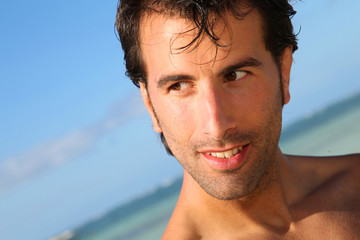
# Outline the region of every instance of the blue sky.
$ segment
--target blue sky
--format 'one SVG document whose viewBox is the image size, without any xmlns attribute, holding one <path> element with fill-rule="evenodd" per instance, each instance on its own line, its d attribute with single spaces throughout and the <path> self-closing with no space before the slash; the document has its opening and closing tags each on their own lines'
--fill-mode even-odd
<svg viewBox="0 0 360 240">
<path fill-rule="evenodd" d="M 181 174 L 182 170 L 176 160 L 167 156 L 156 134 L 152 132 L 151 123 L 141 102 L 139 92 L 124 75 L 123 57 L 120 44 L 114 34 L 114 23 L 117 1 L 46 1 L 42 0 L 24 1 L 5 1 L 0 2 L 0 113 L 0 239 L 44 239 L 99 215 L 105 211 L 136 196 L 168 179 Z M 352 0 L 329 0 L 305 1 L 294 4 L 298 13 L 294 19 L 295 30 L 301 29 L 299 37 L 299 49 L 295 54 L 290 88 L 292 95 L 291 103 L 284 108 L 284 125 L 290 123 L 360 90 L 360 16 L 357 11 L 360 7 L 360 2 Z"/>
</svg>

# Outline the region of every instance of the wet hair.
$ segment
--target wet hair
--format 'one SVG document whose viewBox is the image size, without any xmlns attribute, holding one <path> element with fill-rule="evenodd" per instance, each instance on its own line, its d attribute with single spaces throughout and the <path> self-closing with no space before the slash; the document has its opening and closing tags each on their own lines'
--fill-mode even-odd
<svg viewBox="0 0 360 240">
<path fill-rule="evenodd" d="M 193 22 L 195 27 L 192 30 L 196 31 L 195 37 L 189 43 L 177 50 L 185 52 L 189 52 L 196 48 L 201 41 L 203 36 L 208 36 L 217 47 L 228 47 L 218 42 L 219 38 L 214 31 L 214 26 L 219 19 L 224 21 L 229 13 L 240 20 L 252 11 L 256 10 L 261 14 L 264 41 L 266 49 L 270 51 L 276 64 L 280 69 L 280 63 L 283 51 L 291 45 L 293 52 L 297 50 L 297 39 L 292 27 L 291 18 L 296 12 L 287 0 L 120 0 L 117 12 L 115 25 L 124 53 L 124 58 L 126 66 L 126 74 L 138 88 L 140 83 L 144 83 L 147 87 L 147 82 L 145 64 L 142 58 L 140 43 L 140 24 L 141 18 L 148 14 L 161 14 L 169 16 L 180 16 Z M 168 153 L 172 155 L 163 134 L 161 134 L 161 139 Z"/>
</svg>

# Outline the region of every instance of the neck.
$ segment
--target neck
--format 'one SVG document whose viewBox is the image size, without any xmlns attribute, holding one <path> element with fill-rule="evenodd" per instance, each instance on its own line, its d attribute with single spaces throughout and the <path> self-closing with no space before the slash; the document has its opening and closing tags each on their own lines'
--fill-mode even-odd
<svg viewBox="0 0 360 240">
<path fill-rule="evenodd" d="M 279 149 L 277 149 L 275 160 L 269 167 L 255 191 L 250 195 L 240 199 L 232 200 L 219 200 L 207 194 L 186 171 L 184 174 L 184 181 L 182 191 L 179 200 L 183 199 L 184 201 L 190 203 L 189 208 L 196 208 L 197 214 L 201 210 L 202 219 L 207 219 L 210 223 L 213 219 L 213 224 L 226 223 L 227 228 L 232 226 L 239 230 L 239 226 L 248 227 L 255 227 L 269 229 L 279 233 L 288 231 L 292 220 L 288 205 L 286 201 L 285 190 L 282 184 L 283 180 L 280 171 L 286 167 L 287 161 Z"/>
</svg>

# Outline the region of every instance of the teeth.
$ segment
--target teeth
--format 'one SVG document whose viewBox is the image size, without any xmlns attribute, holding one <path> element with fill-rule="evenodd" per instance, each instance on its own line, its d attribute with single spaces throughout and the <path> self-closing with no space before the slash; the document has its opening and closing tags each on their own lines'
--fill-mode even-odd
<svg viewBox="0 0 360 240">
<path fill-rule="evenodd" d="M 225 156 L 224 152 L 217 152 L 216 155 L 216 157 L 220 158 L 224 158 Z"/>
<path fill-rule="evenodd" d="M 233 155 L 233 151 L 231 150 L 227 150 L 229 151 L 224 152 L 225 157 L 228 158 L 232 157 Z"/>
<path fill-rule="evenodd" d="M 234 155 L 238 153 L 239 152 L 239 148 L 235 148 L 233 149 L 232 150 L 232 154 Z"/>
<path fill-rule="evenodd" d="M 242 147 L 238 147 L 224 152 L 211 152 L 207 154 L 209 154 L 215 157 L 222 158 L 229 158 L 239 153 L 242 149 Z"/>
</svg>

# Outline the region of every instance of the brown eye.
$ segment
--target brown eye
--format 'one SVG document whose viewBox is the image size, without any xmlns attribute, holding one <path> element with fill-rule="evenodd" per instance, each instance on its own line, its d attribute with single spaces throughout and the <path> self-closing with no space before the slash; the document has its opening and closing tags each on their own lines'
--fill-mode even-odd
<svg viewBox="0 0 360 240">
<path fill-rule="evenodd" d="M 169 89 L 170 90 L 175 91 L 179 91 L 180 89 L 180 84 L 178 83 L 171 85 Z"/>
<path fill-rule="evenodd" d="M 225 75 L 226 82 L 227 81 L 235 81 L 240 79 L 246 76 L 247 74 L 247 72 L 239 70 L 240 71 L 232 71 Z"/>
<path fill-rule="evenodd" d="M 185 82 L 178 82 L 174 84 L 169 87 L 169 90 L 172 91 L 179 91 L 183 90 L 188 87 L 189 87 L 189 83 Z"/>
</svg>

